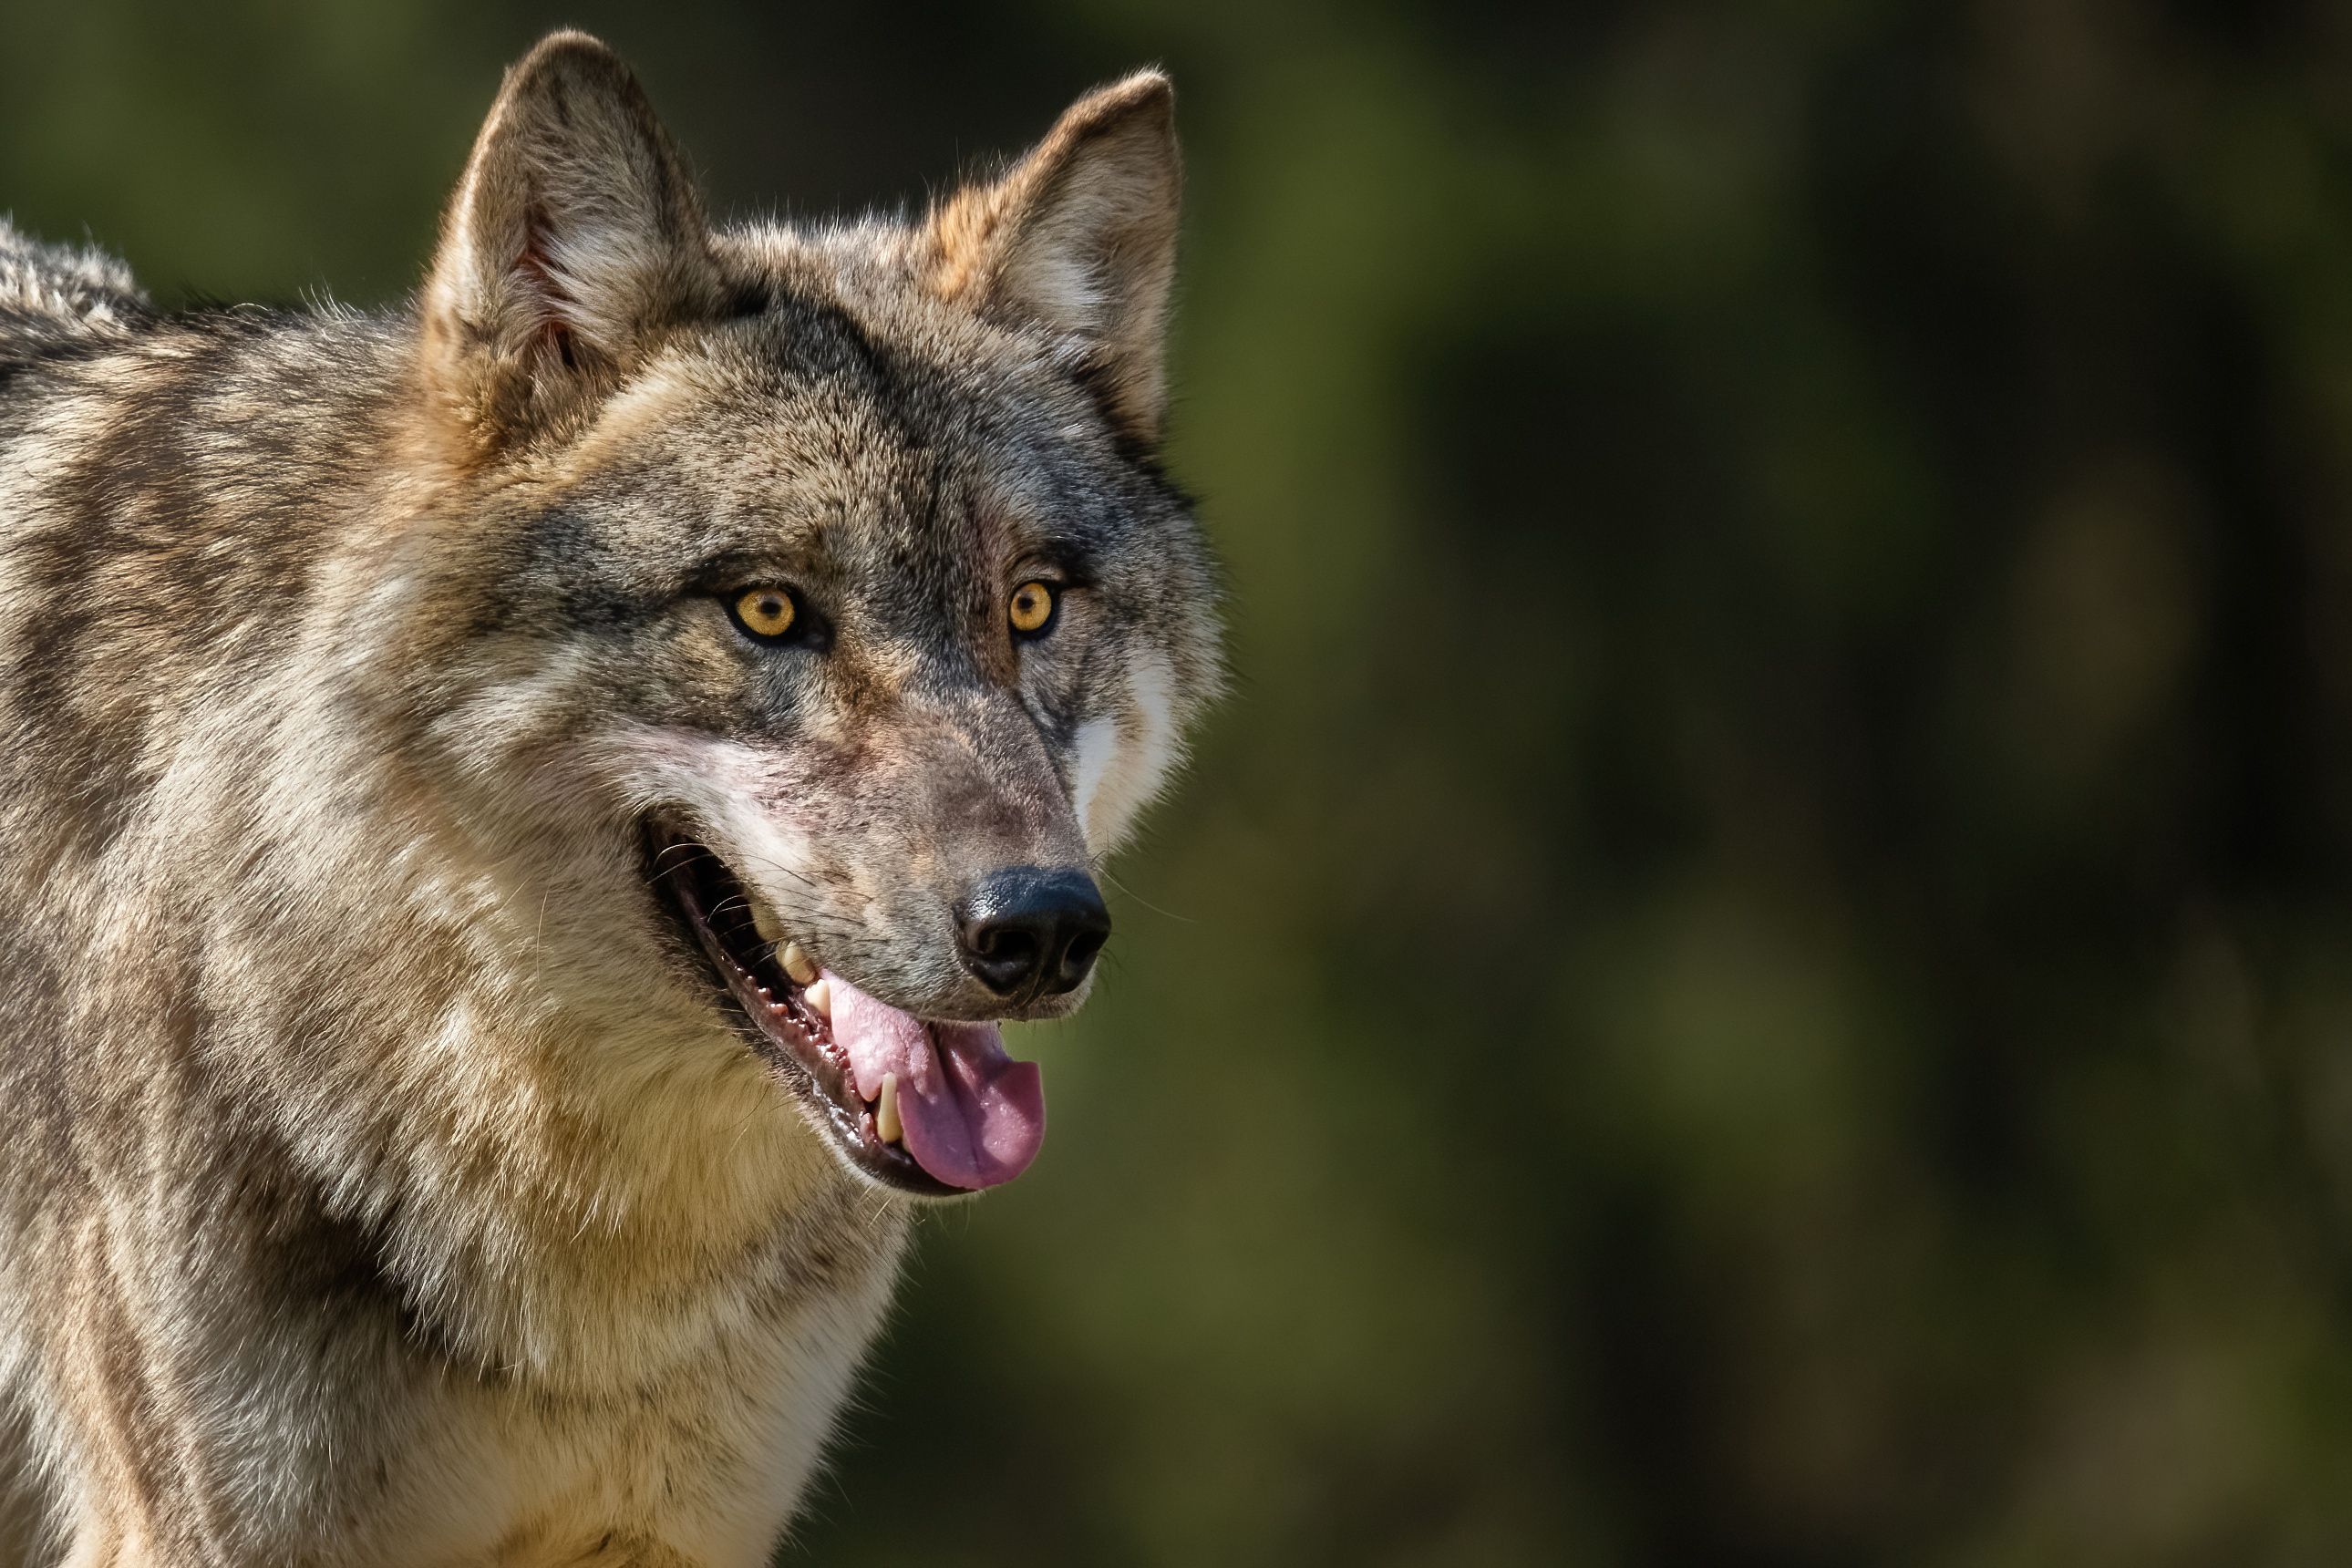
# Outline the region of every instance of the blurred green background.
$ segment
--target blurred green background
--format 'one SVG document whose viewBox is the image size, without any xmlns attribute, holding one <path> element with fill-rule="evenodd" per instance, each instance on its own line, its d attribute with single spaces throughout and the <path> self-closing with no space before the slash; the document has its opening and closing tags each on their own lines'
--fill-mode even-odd
<svg viewBox="0 0 2352 1568">
<path fill-rule="evenodd" d="M 1231 566 L 1236 691 L 1120 879 L 1114 969 L 1082 1024 L 1028 1034 L 1052 1087 L 1054 1137 L 1026 1180 L 931 1226 L 792 1564 L 2321 1564 L 2352 1561 L 2352 17 L 2315 3 L 1807 0 L 1743 5 L 1037 0 L 953 10 L 882 4 L 223 4 L 0 11 L 0 203 L 35 231 L 119 248 L 163 297 L 394 299 L 409 287 L 500 66 L 554 22 L 598 29 L 635 60 L 723 210 L 813 213 L 919 199 L 989 151 L 1018 148 L 1087 84 L 1155 58 L 1175 71 L 1192 168 L 1175 457 Z"/>
</svg>

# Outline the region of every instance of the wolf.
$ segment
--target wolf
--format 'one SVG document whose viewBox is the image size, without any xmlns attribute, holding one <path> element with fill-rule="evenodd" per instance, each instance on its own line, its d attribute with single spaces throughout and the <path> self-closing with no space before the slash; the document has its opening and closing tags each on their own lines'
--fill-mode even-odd
<svg viewBox="0 0 2352 1568">
<path fill-rule="evenodd" d="M 1149 70 L 1081 97 L 1030 153 L 918 212 L 819 226 L 716 225 L 637 81 L 601 42 L 562 32 L 509 71 L 457 184 L 423 287 L 399 310 L 154 309 L 116 261 L 0 231 L 0 1371 L 10 1560 L 72 1564 L 751 1564 L 774 1550 L 881 1315 L 916 1212 L 1011 1180 L 1038 1153 L 1045 1119 L 1037 1069 L 1007 1055 L 998 1025 L 1078 1007 L 1109 929 L 1097 873 L 1167 777 L 1220 677 L 1216 566 L 1161 458 L 1181 176 L 1170 82 Z"/>
</svg>

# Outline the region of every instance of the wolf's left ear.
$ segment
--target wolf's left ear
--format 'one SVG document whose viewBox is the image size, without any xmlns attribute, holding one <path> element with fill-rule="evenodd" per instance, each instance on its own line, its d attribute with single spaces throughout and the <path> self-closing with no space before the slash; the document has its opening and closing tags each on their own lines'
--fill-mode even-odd
<svg viewBox="0 0 2352 1568">
<path fill-rule="evenodd" d="M 467 429 L 478 451 L 488 454 L 594 402 L 674 323 L 713 311 L 720 290 L 700 204 L 688 173 L 629 68 L 600 41 L 573 31 L 550 35 L 510 71 L 479 134 L 449 210 L 423 302 L 425 373 L 428 389 Z"/>
<path fill-rule="evenodd" d="M 933 216 L 929 233 L 930 281 L 937 293 L 988 314 L 1039 326 L 1075 340 L 1085 354 L 1085 370 L 1115 421 L 1147 443 L 1158 440 L 1165 413 L 1164 338 L 1179 226 L 1181 162 L 1174 131 L 1172 86 L 1162 73 L 1148 69 L 1089 94 L 1067 110 L 1045 140 L 999 181 L 961 190 Z"/>
</svg>

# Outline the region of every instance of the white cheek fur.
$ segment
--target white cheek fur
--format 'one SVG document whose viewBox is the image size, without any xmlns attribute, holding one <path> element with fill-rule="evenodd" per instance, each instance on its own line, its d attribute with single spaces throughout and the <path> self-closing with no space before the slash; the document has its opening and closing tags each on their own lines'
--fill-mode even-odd
<svg viewBox="0 0 2352 1568">
<path fill-rule="evenodd" d="M 1104 783 L 1117 757 L 1118 747 L 1118 721 L 1108 716 L 1097 716 L 1081 725 L 1075 737 L 1074 784 L 1074 805 L 1090 847 L 1099 850 L 1103 847 L 1095 810 Z"/>
<path fill-rule="evenodd" d="M 1110 851 L 1130 828 L 1137 816 L 1165 783 L 1178 759 L 1178 732 L 1172 671 L 1164 658 L 1139 654 L 1129 668 L 1125 709 L 1115 718 L 1100 716 L 1083 724 L 1076 736 L 1074 800 L 1090 850 L 1097 856 Z"/>
<path fill-rule="evenodd" d="M 645 731 L 631 735 L 616 743 L 631 795 L 645 803 L 671 801 L 687 806 L 707 828 L 719 851 L 756 891 L 781 909 L 793 907 L 797 889 L 806 886 L 815 860 L 814 844 L 797 826 L 759 804 L 772 795 L 773 761 L 758 750 L 735 742 L 672 731 Z"/>
</svg>

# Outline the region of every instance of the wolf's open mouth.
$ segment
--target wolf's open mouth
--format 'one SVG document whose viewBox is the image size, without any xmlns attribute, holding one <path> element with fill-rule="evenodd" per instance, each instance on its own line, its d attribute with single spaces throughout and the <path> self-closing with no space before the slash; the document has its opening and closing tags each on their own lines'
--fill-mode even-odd
<svg viewBox="0 0 2352 1568">
<path fill-rule="evenodd" d="M 727 993 L 728 1010 L 753 1048 L 803 1100 L 852 1165 L 873 1179 L 913 1194 L 950 1196 L 1010 1181 L 1034 1160 L 1045 1132 L 1042 1090 L 1035 1065 L 1009 1058 L 995 1024 L 926 1021 L 880 1001 L 818 963 L 781 932 L 762 933 L 752 897 L 708 846 L 655 821 L 646 833 L 649 876 Z"/>
</svg>

